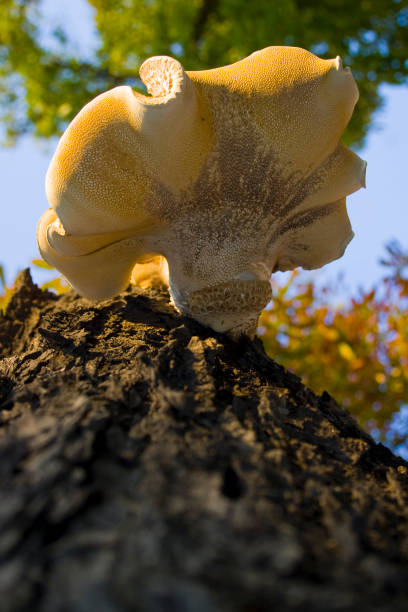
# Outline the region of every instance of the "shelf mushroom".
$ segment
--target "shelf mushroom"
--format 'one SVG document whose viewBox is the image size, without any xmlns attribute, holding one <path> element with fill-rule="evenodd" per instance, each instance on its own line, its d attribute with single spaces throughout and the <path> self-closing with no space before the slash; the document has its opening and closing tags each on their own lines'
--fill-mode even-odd
<svg viewBox="0 0 408 612">
<path fill-rule="evenodd" d="M 128 86 L 119 86 L 96 97 L 79 112 L 62 136 L 47 173 L 46 190 L 50 206 L 40 219 L 36 236 L 42 257 L 58 269 L 81 295 L 94 300 L 113 296 L 127 287 L 134 268 L 162 256 L 168 261 L 171 300 L 180 312 L 234 338 L 255 333 L 259 314 L 271 298 L 270 277 L 273 271 L 297 268 L 315 269 L 341 256 L 353 236 L 344 198 L 364 185 L 366 163 L 339 141 L 350 118 L 359 93 L 349 68 L 343 68 L 340 58 L 324 60 L 301 48 L 276 46 L 263 49 L 234 64 L 210 70 L 186 72 L 177 60 L 164 56 L 150 58 L 140 67 L 140 76 L 150 96 L 141 95 Z"/>
</svg>

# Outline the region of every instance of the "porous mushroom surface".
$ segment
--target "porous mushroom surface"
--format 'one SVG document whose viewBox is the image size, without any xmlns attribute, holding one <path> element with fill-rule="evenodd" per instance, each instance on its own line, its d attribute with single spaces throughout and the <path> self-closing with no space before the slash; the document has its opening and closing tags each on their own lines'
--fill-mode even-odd
<svg viewBox="0 0 408 612">
<path fill-rule="evenodd" d="M 168 262 L 170 294 L 177 309 L 218 331 L 237 337 L 243 333 L 254 335 L 259 314 L 271 297 L 269 279 L 272 272 L 296 268 L 315 269 L 341 256 L 353 236 L 344 198 L 364 185 L 365 163 L 339 141 L 358 98 L 358 90 L 349 68 L 343 68 L 340 58 L 324 61 L 306 50 L 292 47 L 269 47 L 229 66 L 204 71 L 186 72 L 177 60 L 162 55 L 145 60 L 139 74 L 151 97 L 138 94 L 128 86 L 119 86 L 96 97 L 79 112 L 61 138 L 47 173 L 46 189 L 50 207 L 40 219 L 37 235 L 41 256 L 60 271 L 80 294 L 91 299 L 110 297 L 127 287 L 134 268 L 163 256 Z"/>
</svg>

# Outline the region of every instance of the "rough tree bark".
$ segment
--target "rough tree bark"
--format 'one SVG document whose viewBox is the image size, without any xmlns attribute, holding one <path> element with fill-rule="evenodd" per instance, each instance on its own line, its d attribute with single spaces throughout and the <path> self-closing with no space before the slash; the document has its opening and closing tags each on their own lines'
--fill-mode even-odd
<svg viewBox="0 0 408 612">
<path fill-rule="evenodd" d="M 158 612 L 383 611 L 407 611 L 408 594 L 408 465 L 380 444 L 376 444 L 329 395 L 315 396 L 300 380 L 266 357 L 259 341 L 237 344 L 179 315 L 170 307 L 165 289 L 132 289 L 113 299 L 93 304 L 70 292 L 61 298 L 38 290 L 27 271 L 22 274 L 6 315 L 0 318 L 0 466 L 2 494 L 0 504 L 0 611 L 89 612 L 147 611 Z"/>
</svg>

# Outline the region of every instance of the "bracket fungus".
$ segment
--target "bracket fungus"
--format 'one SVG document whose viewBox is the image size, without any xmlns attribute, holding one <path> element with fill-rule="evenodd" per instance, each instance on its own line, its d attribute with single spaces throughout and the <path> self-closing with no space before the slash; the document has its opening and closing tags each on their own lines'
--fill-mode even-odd
<svg viewBox="0 0 408 612">
<path fill-rule="evenodd" d="M 119 86 L 96 97 L 81 110 L 63 134 L 46 176 L 46 192 L 51 207 L 42 215 L 36 232 L 41 256 L 60 271 L 80 294 L 93 300 L 112 296 L 128 286 L 134 266 L 151 265 L 159 255 L 168 261 L 170 294 L 175 307 L 182 313 L 234 338 L 254 335 L 259 314 L 271 298 L 270 274 L 295 268 L 315 269 L 341 256 L 353 235 L 346 210 L 345 197 L 365 185 L 365 162 L 339 142 L 358 98 L 358 90 L 349 68 L 343 68 L 340 58 L 324 61 L 306 50 L 290 47 L 268 47 L 234 64 L 211 70 L 186 72 L 177 60 L 164 56 L 149 58 L 139 70 L 150 96 L 141 95 L 128 86 Z"/>
</svg>

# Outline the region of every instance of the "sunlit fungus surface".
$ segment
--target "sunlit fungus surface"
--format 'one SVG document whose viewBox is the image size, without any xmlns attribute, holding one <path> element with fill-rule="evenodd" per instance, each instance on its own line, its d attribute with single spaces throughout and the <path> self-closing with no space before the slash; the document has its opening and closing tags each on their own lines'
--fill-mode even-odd
<svg viewBox="0 0 408 612">
<path fill-rule="evenodd" d="M 306 50 L 290 47 L 268 47 L 234 64 L 210 70 L 186 72 L 177 60 L 164 56 L 149 58 L 140 67 L 140 76 L 151 96 L 140 95 L 127 86 L 119 86 L 96 97 L 79 112 L 62 136 L 47 173 L 46 187 L 50 208 L 42 215 L 38 228 L 38 245 L 44 260 L 57 267 L 79 293 L 93 300 L 112 296 L 126 288 L 137 265 L 136 281 L 142 265 L 167 260 L 169 288 L 174 305 L 180 312 L 234 338 L 255 333 L 259 314 L 271 298 L 270 277 L 273 271 L 297 268 L 315 269 L 341 256 L 353 235 L 346 209 L 346 196 L 364 186 L 365 163 L 339 141 L 359 96 L 351 71 L 343 67 L 340 58 L 324 61 Z"/>
</svg>

